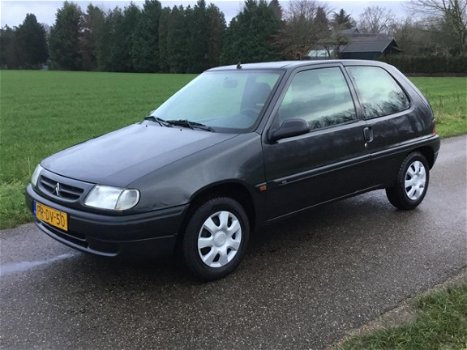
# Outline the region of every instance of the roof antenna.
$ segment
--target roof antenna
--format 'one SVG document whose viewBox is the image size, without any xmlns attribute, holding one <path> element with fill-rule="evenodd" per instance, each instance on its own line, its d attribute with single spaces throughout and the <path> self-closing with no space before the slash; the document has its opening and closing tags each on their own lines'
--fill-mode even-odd
<svg viewBox="0 0 467 350">
<path fill-rule="evenodd" d="M 237 67 L 236 65 L 236 69 L 242 69 L 241 62 L 238 62 Z"/>
</svg>

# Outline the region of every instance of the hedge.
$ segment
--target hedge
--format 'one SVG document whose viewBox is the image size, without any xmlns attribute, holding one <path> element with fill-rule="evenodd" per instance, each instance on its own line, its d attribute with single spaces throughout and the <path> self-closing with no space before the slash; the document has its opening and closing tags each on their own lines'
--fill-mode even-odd
<svg viewBox="0 0 467 350">
<path fill-rule="evenodd" d="M 451 74 L 461 74 L 459 75 L 467 74 L 467 56 L 455 56 L 451 57 L 433 56 L 414 56 L 392 55 L 383 57 L 378 60 L 385 62 L 394 66 L 406 74 L 442 74 L 446 73 Z"/>
</svg>

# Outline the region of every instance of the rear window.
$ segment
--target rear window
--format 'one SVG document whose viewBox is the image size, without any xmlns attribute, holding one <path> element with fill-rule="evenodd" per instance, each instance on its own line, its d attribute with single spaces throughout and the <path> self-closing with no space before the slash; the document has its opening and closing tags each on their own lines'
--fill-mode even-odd
<svg viewBox="0 0 467 350">
<path fill-rule="evenodd" d="M 367 119 L 380 117 L 400 112 L 409 108 L 410 104 L 408 97 L 399 85 L 389 73 L 380 67 L 357 66 L 346 67 L 356 87 L 358 96 L 364 110 L 364 114 Z"/>
</svg>

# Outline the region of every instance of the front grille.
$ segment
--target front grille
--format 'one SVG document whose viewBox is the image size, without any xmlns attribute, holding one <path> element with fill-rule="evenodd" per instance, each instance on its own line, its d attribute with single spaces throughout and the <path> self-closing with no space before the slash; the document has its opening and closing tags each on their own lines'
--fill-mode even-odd
<svg viewBox="0 0 467 350">
<path fill-rule="evenodd" d="M 84 191 L 84 189 L 65 184 L 52 179 L 42 175 L 39 181 L 41 189 L 46 193 L 56 197 L 61 198 L 68 200 L 78 200 Z"/>
</svg>

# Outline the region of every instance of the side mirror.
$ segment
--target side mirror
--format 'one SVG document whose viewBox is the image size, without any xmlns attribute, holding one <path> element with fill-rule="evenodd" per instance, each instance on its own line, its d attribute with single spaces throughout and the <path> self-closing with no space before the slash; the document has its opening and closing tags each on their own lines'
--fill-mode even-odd
<svg viewBox="0 0 467 350">
<path fill-rule="evenodd" d="M 297 136 L 308 133 L 311 130 L 308 124 L 305 120 L 298 118 L 290 118 L 292 119 L 287 119 L 281 124 L 279 128 L 271 131 L 269 135 L 269 139 L 271 142 L 275 142 L 281 139 L 290 137 Z"/>
</svg>

